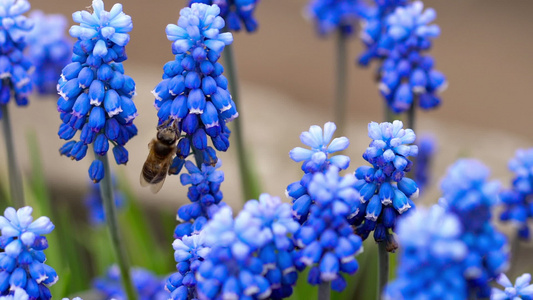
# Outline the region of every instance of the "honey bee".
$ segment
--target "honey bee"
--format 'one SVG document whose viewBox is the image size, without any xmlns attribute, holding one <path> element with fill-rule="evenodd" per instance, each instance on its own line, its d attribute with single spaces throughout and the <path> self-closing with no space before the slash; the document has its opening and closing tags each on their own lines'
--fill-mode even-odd
<svg viewBox="0 0 533 300">
<path fill-rule="evenodd" d="M 176 144 L 179 138 L 179 132 L 174 121 L 172 125 L 168 126 L 168 121 L 157 127 L 157 136 L 148 144 L 149 154 L 143 166 L 140 176 L 140 183 L 142 187 L 150 186 L 150 190 L 154 193 L 157 193 L 162 187 L 177 149 Z"/>
</svg>

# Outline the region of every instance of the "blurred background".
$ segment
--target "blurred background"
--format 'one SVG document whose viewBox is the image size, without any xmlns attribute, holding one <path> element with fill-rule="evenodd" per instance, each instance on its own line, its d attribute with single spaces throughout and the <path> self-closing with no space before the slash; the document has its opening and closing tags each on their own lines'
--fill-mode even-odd
<svg viewBox="0 0 533 300">
<path fill-rule="evenodd" d="M 533 1 L 470 0 L 456 1 L 426 0 L 424 6 L 436 8 L 438 16 L 436 22 L 441 28 L 442 35 L 434 42 L 431 52 L 435 59 L 437 68 L 447 76 L 450 86 L 442 95 L 442 105 L 439 109 L 418 113 L 417 135 L 434 134 L 438 144 L 433 171 L 433 185 L 422 197 L 428 203 L 436 202 L 439 196 L 437 184 L 448 166 L 461 156 L 470 156 L 480 159 L 493 170 L 493 177 L 502 181 L 504 186 L 509 186 L 511 175 L 507 168 L 507 162 L 518 148 L 533 147 L 531 119 L 533 100 L 531 89 L 533 81 L 533 61 L 531 54 L 533 43 Z M 304 18 L 303 10 L 308 0 L 263 0 L 255 11 L 260 27 L 255 34 L 235 33 L 234 45 L 242 91 L 240 112 L 248 145 L 252 148 L 263 191 L 283 197 L 286 185 L 301 178 L 300 166 L 289 159 L 288 150 L 300 145 L 298 135 L 314 124 L 322 125 L 333 118 L 333 96 L 335 61 L 334 37 L 319 38 L 312 23 Z M 179 10 L 187 4 L 185 0 L 122 0 L 124 12 L 132 17 L 134 27 L 127 50 L 129 58 L 124 64 L 126 73 L 136 80 L 139 115 L 135 122 L 140 134 L 126 145 L 130 153 L 129 165 L 115 168 L 135 195 L 149 208 L 161 207 L 171 213 L 187 201 L 186 188 L 181 186 L 177 176 L 168 178 L 160 193 L 153 195 L 139 186 L 138 180 L 141 167 L 148 153 L 147 144 L 155 135 L 156 116 L 151 91 L 160 80 L 164 63 L 173 59 L 170 42 L 166 39 L 165 26 L 178 20 Z M 57 136 L 59 120 L 54 97 L 42 99 L 33 96 L 29 107 L 13 109 L 20 163 L 29 177 L 31 171 L 27 139 L 27 132 L 34 132 L 41 152 L 46 183 L 55 198 L 65 201 L 80 201 L 88 188 L 87 170 L 90 160 L 74 162 L 56 153 L 62 143 Z M 370 141 L 366 134 L 367 122 L 382 121 L 383 101 L 374 82 L 375 65 L 363 69 L 356 64 L 356 59 L 363 48 L 356 36 L 349 42 L 349 124 L 345 133 L 352 142 L 346 154 L 352 157 L 351 171 L 365 162 L 360 158 Z M 242 205 L 235 155 L 232 147 L 222 157 L 226 179 L 222 187 L 226 202 L 237 208 Z M 71 13 L 91 6 L 91 1 L 38 0 L 31 2 L 33 10 L 65 14 L 72 26 Z M 0 151 L 0 162 L 6 161 L 3 145 Z M 5 167 L 0 165 L 1 179 L 7 177 Z M 110 9 L 114 3 L 106 0 L 106 8 Z M 512 235 L 512 230 L 505 226 L 501 229 Z"/>
</svg>

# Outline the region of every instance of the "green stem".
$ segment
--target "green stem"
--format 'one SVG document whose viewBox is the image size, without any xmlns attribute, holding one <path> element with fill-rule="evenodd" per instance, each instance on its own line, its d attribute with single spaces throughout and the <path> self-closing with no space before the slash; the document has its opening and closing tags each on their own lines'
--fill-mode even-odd
<svg viewBox="0 0 533 300">
<path fill-rule="evenodd" d="M 335 97 L 336 101 L 335 110 L 335 121 L 337 128 L 337 135 L 343 136 L 345 127 L 347 98 L 347 35 L 342 32 L 342 29 L 339 29 L 337 38 L 336 53 L 336 84 Z"/>
<path fill-rule="evenodd" d="M 11 198 L 15 206 L 19 208 L 25 206 L 22 179 L 20 171 L 17 166 L 16 153 L 14 147 L 14 142 L 11 127 L 10 117 L 8 109 L 7 104 L 5 105 L 0 105 L 2 114 L 2 121 L 7 154 L 10 189 Z"/>
<path fill-rule="evenodd" d="M 318 289 L 318 300 L 330 300 L 331 294 L 331 283 L 329 282 L 323 282 L 319 284 Z"/>
<path fill-rule="evenodd" d="M 100 183 L 100 190 L 105 212 L 106 220 L 112 243 L 118 263 L 121 275 L 121 280 L 129 300 L 134 300 L 138 298 L 132 283 L 129 264 L 124 246 L 119 232 L 116 208 L 112 186 L 112 182 L 110 168 L 107 155 L 102 156 L 94 154 L 104 165 L 104 177 Z"/>
<path fill-rule="evenodd" d="M 418 96 L 414 96 L 413 101 L 408 111 L 407 112 L 407 128 L 409 128 L 416 132 L 415 128 L 416 122 L 416 111 L 418 103 Z"/>
<path fill-rule="evenodd" d="M 239 117 L 232 121 L 233 125 L 233 133 L 238 161 L 243 195 L 245 197 L 245 201 L 251 199 L 256 199 L 259 194 L 260 189 L 257 175 L 251 167 L 247 150 L 245 147 L 243 137 L 241 122 L 241 118 Z M 233 47 L 231 44 L 226 46 L 223 52 L 224 61 L 226 65 L 225 69 L 228 79 L 230 92 L 237 108 L 240 108 L 240 100 L 237 70 L 236 64 L 233 51 Z"/>
<path fill-rule="evenodd" d="M 389 269 L 389 254 L 386 249 L 386 245 L 385 242 L 379 242 L 378 245 L 378 284 L 377 299 L 380 300 L 383 291 L 388 281 Z"/>
</svg>

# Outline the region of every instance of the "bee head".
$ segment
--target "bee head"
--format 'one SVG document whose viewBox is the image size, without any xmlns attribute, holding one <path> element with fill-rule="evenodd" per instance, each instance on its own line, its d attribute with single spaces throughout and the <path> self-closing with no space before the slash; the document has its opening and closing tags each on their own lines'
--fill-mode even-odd
<svg viewBox="0 0 533 300">
<path fill-rule="evenodd" d="M 168 145 L 173 145 L 177 141 L 179 137 L 177 132 L 176 131 L 173 127 L 165 127 L 167 128 L 162 128 L 158 129 L 157 135 L 157 139 L 161 142 Z"/>
</svg>

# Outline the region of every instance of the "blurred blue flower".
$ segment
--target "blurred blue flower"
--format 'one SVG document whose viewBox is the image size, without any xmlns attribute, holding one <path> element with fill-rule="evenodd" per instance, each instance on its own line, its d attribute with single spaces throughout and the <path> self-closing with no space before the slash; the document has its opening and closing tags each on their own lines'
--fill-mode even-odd
<svg viewBox="0 0 533 300">
<path fill-rule="evenodd" d="M 169 293 L 165 289 L 165 282 L 149 271 L 142 268 L 132 268 L 131 273 L 132 281 L 140 300 L 165 300 L 169 299 Z M 106 299 L 126 300 L 127 298 L 121 284 L 121 275 L 118 266 L 113 265 L 106 272 L 105 276 L 94 279 L 92 284 L 93 288 L 103 295 L 105 300 Z"/>
<path fill-rule="evenodd" d="M 292 286 L 296 283 L 297 275 L 293 262 L 293 252 L 294 246 L 289 238 L 300 226 L 290 218 L 290 206 L 278 198 L 263 194 L 259 200 L 249 200 L 238 216 L 233 220 L 231 209 L 227 206 L 220 209 L 204 228 L 205 242 L 212 249 L 197 270 L 198 286 L 198 299 L 237 298 L 263 299 L 269 297 L 276 299 L 289 296 L 292 292 Z"/>
<path fill-rule="evenodd" d="M 506 275 L 502 273 L 496 278 L 497 283 L 504 287 L 503 291 L 497 288 L 493 288 L 490 298 L 492 300 L 519 300 L 517 299 L 529 300 L 533 299 L 533 284 L 530 284 L 531 280 L 531 274 L 526 273 L 518 277 L 513 285 L 509 279 Z"/>
<path fill-rule="evenodd" d="M 312 149 L 297 147 L 288 152 L 291 159 L 296 162 L 303 162 L 301 167 L 305 174 L 300 181 L 291 183 L 287 188 L 286 192 L 287 196 L 291 198 L 293 203 L 293 209 L 296 219 L 302 224 L 306 220 L 312 201 L 307 192 L 308 185 L 314 173 L 319 172 L 325 172 L 331 164 L 341 169 L 345 169 L 349 166 L 350 158 L 345 155 L 333 155 L 333 153 L 345 150 L 349 145 L 349 139 L 344 137 L 332 139 L 337 126 L 332 122 L 328 122 L 324 124 L 324 129 L 316 125 L 312 125 L 309 130 L 301 133 L 300 140 L 304 144 Z"/>
<path fill-rule="evenodd" d="M 189 0 L 189 7 L 194 3 L 203 3 L 208 5 L 212 5 L 216 4 L 220 9 L 220 15 L 225 21 L 227 29 L 233 31 L 241 31 L 241 22 L 249 33 L 257 30 L 258 24 L 254 16 L 254 12 L 259 1 L 260 0 Z"/>
<path fill-rule="evenodd" d="M 308 189 L 309 195 L 314 201 L 310 208 L 309 216 L 300 229 L 296 232 L 295 237 L 297 244 L 301 250 L 297 253 L 297 267 L 301 270 L 305 266 L 311 267 L 308 278 L 310 284 L 315 285 L 325 282 L 332 282 L 332 289 L 336 291 L 342 291 L 347 285 L 342 273 L 354 274 L 357 270 L 358 264 L 354 257 L 363 250 L 361 238 L 355 234 L 348 221 L 349 217 L 357 211 L 359 194 L 353 187 L 356 181 L 355 175 L 351 174 L 340 177 L 339 170 L 336 166 L 330 166 L 326 173 L 314 173 Z"/>
<path fill-rule="evenodd" d="M 0 300 L 27 300 L 30 298 L 29 297 L 25 290 L 21 288 L 17 287 L 7 295 L 3 296 L 0 296 Z"/>
<path fill-rule="evenodd" d="M 397 235 L 400 246 L 400 253 L 396 279 L 390 282 L 384 290 L 385 299 L 467 299 L 467 286 L 466 281 L 462 275 L 463 271 L 463 263 L 468 253 L 468 248 L 461 239 L 462 229 L 461 223 L 455 215 L 434 204 L 429 210 L 421 208 L 399 221 Z"/>
<path fill-rule="evenodd" d="M 386 242 L 388 251 L 392 252 L 398 247 L 390 230 L 394 231 L 397 218 L 415 206 L 413 200 L 419 196 L 419 188 L 415 181 L 404 176 L 406 172 L 410 171 L 413 164 L 408 156 L 418 156 L 418 145 L 410 145 L 415 141 L 416 136 L 412 129 L 403 129 L 403 123 L 397 120 L 392 123 L 384 122 L 379 124 L 374 122 L 368 124 L 368 134 L 372 141 L 362 157 L 373 166 L 362 166 L 356 169 L 355 174 L 357 180 L 354 187 L 360 193 L 358 207 L 349 220 L 356 228 L 356 233 L 365 240 L 373 230 L 375 242 Z"/>
<path fill-rule="evenodd" d="M 469 294 L 482 298 L 490 297 L 490 282 L 507 269 L 509 264 L 508 244 L 505 235 L 497 231 L 491 223 L 491 211 L 494 205 L 497 204 L 500 185 L 498 181 L 488 181 L 489 171 L 481 162 L 471 159 L 460 159 L 448 169 L 447 174 L 441 183 L 443 198 L 438 202 L 450 212 L 455 214 L 461 222 L 464 231 L 461 238 L 468 247 L 468 253 L 465 263 L 463 275 L 468 281 Z"/>
<path fill-rule="evenodd" d="M 0 248 L 4 251 L 0 253 L 0 294 L 6 295 L 11 291 L 17 288 L 23 289 L 31 299 L 51 299 L 51 295 L 48 287 L 56 283 L 58 279 L 56 271 L 51 267 L 45 264 L 46 257 L 43 251 L 48 248 L 48 241 L 44 235 L 49 233 L 54 229 L 54 225 L 48 217 L 40 217 L 34 221 L 31 215 L 33 210 L 31 207 L 27 206 L 16 210 L 10 206 L 4 211 L 4 216 L 0 216 Z M 23 294 L 19 292 L 21 298 Z"/>
<path fill-rule="evenodd" d="M 178 24 L 169 24 L 166 29 L 167 37 L 172 42 L 172 51 L 176 55 L 175 60 L 169 62 L 163 67 L 164 71 L 163 79 L 152 92 L 155 97 L 155 106 L 158 111 L 159 126 L 178 128 L 179 133 L 184 135 L 178 144 L 179 152 L 174 161 L 171 173 L 176 174 L 180 171 L 185 159 L 192 149 L 197 157 L 201 157 L 204 163 L 215 165 L 217 160 L 216 153 L 207 143 L 209 136 L 215 149 L 219 151 L 226 151 L 229 146 L 229 140 L 230 131 L 225 124 L 238 116 L 238 112 L 229 92 L 227 79 L 223 75 L 223 66 L 217 62 L 225 46 L 231 44 L 234 38 L 230 32 L 220 33 L 224 25 L 224 20 L 219 16 L 220 10 L 218 6 L 199 3 L 194 4 L 181 10 Z"/>
<path fill-rule="evenodd" d="M 431 170 L 437 146 L 436 143 L 436 139 L 430 135 L 420 137 L 416 142 L 418 146 L 419 150 L 418 155 L 416 160 L 416 164 L 413 169 L 413 175 L 416 182 L 420 190 L 424 191 L 426 187 L 431 180 Z"/>
<path fill-rule="evenodd" d="M 137 129 L 133 122 L 138 113 L 132 98 L 135 94 L 135 83 L 132 78 L 124 74 L 124 68 L 120 62 L 126 60 L 125 46 L 129 40 L 128 32 L 132 29 L 131 18 L 122 12 L 122 4 L 115 4 L 109 12 L 105 11 L 103 2 L 99 0 L 93 0 L 93 14 L 86 11 L 78 11 L 73 14 L 73 20 L 82 24 L 72 26 L 69 33 L 78 39 L 74 46 L 73 62 L 64 67 L 58 83 L 58 90 L 60 97 L 57 103 L 58 110 L 62 121 L 58 133 L 60 138 L 69 141 L 61 148 L 60 153 L 78 161 L 84 158 L 88 149 L 88 145 L 93 144 L 95 154 L 102 156 L 108 152 L 110 143 L 114 144 L 113 153 L 117 164 L 125 164 L 128 160 L 128 152 L 124 146 L 131 138 L 137 134 Z M 102 168 L 97 168 L 97 163 L 93 163 L 89 172 L 92 180 L 99 181 L 103 176 Z M 69 140 L 73 139 L 79 129 L 80 133 L 79 141 L 75 143 Z"/>
<path fill-rule="evenodd" d="M 99 183 L 91 184 L 89 193 L 86 194 L 84 201 L 84 203 L 89 213 L 89 219 L 90 223 L 94 226 L 101 225 L 105 222 L 105 213 L 101 196 Z M 124 196 L 121 191 L 117 189 L 116 182 L 113 177 L 114 196 L 115 202 L 116 207 L 119 209 L 123 208 L 125 201 Z"/>
<path fill-rule="evenodd" d="M 28 104 L 28 97 L 32 90 L 30 75 L 33 70 L 33 66 L 31 62 L 23 53 L 26 44 L 25 39 L 29 32 L 33 28 L 33 23 L 22 14 L 26 12 L 30 9 L 30 5 L 28 1 L 24 0 L 5 0 L 0 3 L 0 34 L 0 105 L 7 105 L 13 93 L 17 105 L 24 106 Z"/>
<path fill-rule="evenodd" d="M 37 88 L 40 94 L 57 94 L 57 83 L 64 66 L 71 62 L 72 51 L 71 51 L 73 43 L 70 39 L 66 37 L 66 30 L 68 23 L 65 16 L 58 14 L 45 15 L 42 11 L 37 10 L 30 13 L 30 18 L 35 24 L 33 28 L 29 33 L 26 39 L 28 46 L 27 50 L 28 56 L 36 70 L 32 74 L 32 81 Z"/>
<path fill-rule="evenodd" d="M 316 23 L 317 32 L 321 35 L 327 35 L 339 29 L 344 35 L 349 35 L 353 32 L 355 27 L 359 20 L 360 14 L 360 10 L 365 7 L 364 1 L 358 0 L 311 0 L 306 9 L 305 14 Z"/>
<path fill-rule="evenodd" d="M 533 193 L 533 149 L 518 149 L 515 156 L 509 162 L 509 168 L 514 174 L 511 189 L 503 191 L 500 195 L 504 208 L 500 216 L 501 221 L 509 221 L 518 228 L 518 236 L 522 239 L 529 240 L 530 236 L 530 229 L 527 221 L 533 218 L 533 201 L 531 201 Z"/>
<path fill-rule="evenodd" d="M 444 90 L 447 86 L 446 78 L 442 73 L 434 69 L 434 61 L 431 56 L 423 55 L 422 52 L 430 49 L 432 40 L 440 35 L 440 30 L 438 26 L 430 23 L 436 18 L 436 12 L 431 8 L 424 11 L 422 2 L 418 1 L 409 4 L 399 1 L 393 11 L 389 9 L 395 5 L 385 5 L 386 9 L 368 13 L 367 21 L 362 36 L 368 49 L 361 57 L 360 63 L 367 66 L 372 58 L 379 58 L 381 62 L 379 68 L 380 90 L 390 108 L 396 113 L 400 113 L 409 109 L 416 102 L 422 109 L 432 109 L 440 104 L 438 93 Z"/>
</svg>

